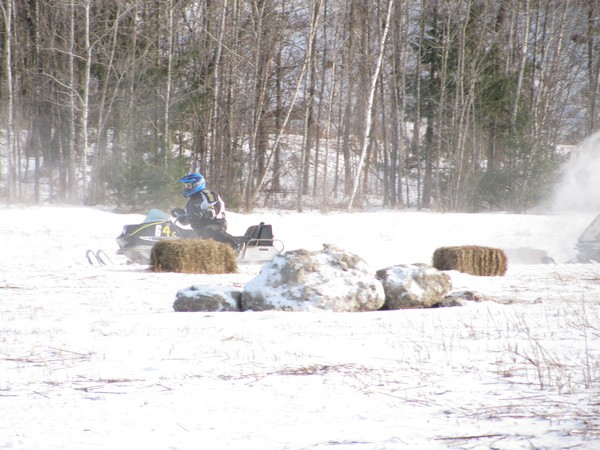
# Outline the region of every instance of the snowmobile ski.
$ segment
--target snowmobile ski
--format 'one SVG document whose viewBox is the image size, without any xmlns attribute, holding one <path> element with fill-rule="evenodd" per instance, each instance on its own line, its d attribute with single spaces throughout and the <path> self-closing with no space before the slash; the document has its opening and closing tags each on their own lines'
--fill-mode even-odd
<svg viewBox="0 0 600 450">
<path fill-rule="evenodd" d="M 90 265 L 95 266 L 102 266 L 106 265 L 113 264 L 111 259 L 109 257 L 104 251 L 100 249 L 96 251 L 91 249 L 86 250 L 86 257 Z"/>
</svg>

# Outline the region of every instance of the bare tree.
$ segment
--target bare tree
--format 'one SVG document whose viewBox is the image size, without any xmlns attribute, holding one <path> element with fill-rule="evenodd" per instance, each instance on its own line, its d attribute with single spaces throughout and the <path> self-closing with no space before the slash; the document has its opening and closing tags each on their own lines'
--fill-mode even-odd
<svg viewBox="0 0 600 450">
<path fill-rule="evenodd" d="M 15 148 L 13 138 L 14 118 L 13 70 L 11 46 L 12 48 L 12 19 L 13 15 L 12 10 L 12 0 L 4 0 L 1 4 L 4 27 L 4 43 L 3 41 L 4 53 L 3 63 L 6 80 L 6 84 L 5 93 L 7 100 L 5 104 L 6 124 L 6 142 L 8 159 L 7 160 L 7 175 L 6 183 L 7 195 L 9 202 L 15 199 L 17 184 L 17 179 L 15 171 L 15 158 L 14 152 Z"/>
<path fill-rule="evenodd" d="M 359 161 L 358 162 L 357 173 L 361 173 L 370 140 L 371 127 L 373 122 L 373 103 L 375 95 L 377 83 L 385 51 L 385 46 L 390 27 L 390 23 L 393 10 L 395 4 L 395 0 L 389 0 L 384 24 L 384 28 L 380 38 L 379 49 L 375 69 L 371 77 L 370 88 L 365 111 L 365 128 Z M 356 193 L 358 189 L 359 177 L 355 177 L 354 183 L 351 195 L 348 202 L 348 209 L 351 210 Z"/>
<path fill-rule="evenodd" d="M 574 142 L 597 128 L 600 81 L 598 66 L 598 2 L 591 0 L 441 0 L 401 1 L 313 0 L 307 3 L 285 0 L 208 0 L 202 3 L 191 0 L 116 0 L 107 3 L 96 0 L 2 0 L 1 127 L 7 138 L 0 174 L 7 199 L 17 200 L 113 203 L 135 209 L 158 203 L 169 204 L 176 173 L 198 166 L 233 207 L 250 209 L 276 193 L 292 207 L 300 210 L 308 204 L 328 209 L 337 201 L 347 209 L 363 202 L 458 210 L 499 207 L 522 209 L 538 199 L 561 161 L 555 150 L 558 141 Z"/>
<path fill-rule="evenodd" d="M 316 0 L 311 11 L 311 15 L 310 26 L 311 32 L 308 37 L 307 48 L 305 58 L 305 64 L 308 68 L 306 78 L 308 83 L 304 100 L 305 106 L 302 153 L 299 159 L 299 164 L 296 207 L 298 211 L 302 211 L 302 195 L 308 194 L 309 174 L 309 164 L 310 152 L 314 141 L 315 115 L 314 108 L 317 58 L 316 45 L 316 36 L 321 16 L 322 0 Z"/>
<path fill-rule="evenodd" d="M 596 130 L 599 122 L 598 113 L 598 100 L 600 97 L 600 61 L 598 48 L 600 40 L 599 33 L 600 35 L 600 6 L 596 0 L 588 0 L 587 11 L 587 27 L 586 32 L 587 54 L 588 91 L 586 108 L 587 112 L 586 134 L 590 134 Z"/>
</svg>

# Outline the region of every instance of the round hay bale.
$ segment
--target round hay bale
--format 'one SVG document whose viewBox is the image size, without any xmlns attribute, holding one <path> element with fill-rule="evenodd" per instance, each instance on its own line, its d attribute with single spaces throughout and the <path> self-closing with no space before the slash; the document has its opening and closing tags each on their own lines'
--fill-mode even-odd
<svg viewBox="0 0 600 450">
<path fill-rule="evenodd" d="M 455 246 L 453 247 L 441 247 L 435 250 L 433 257 L 433 266 L 439 270 L 454 270 L 465 273 L 478 276 L 501 276 L 505 274 L 507 269 L 507 258 L 505 252 L 501 249 L 489 247 L 477 246 Z"/>
<path fill-rule="evenodd" d="M 236 253 L 229 245 L 209 239 L 197 239 L 181 239 L 161 240 L 154 245 L 151 252 L 151 265 L 153 270 L 157 272 L 165 271 L 167 272 L 190 273 L 216 274 L 233 273 L 238 272 Z"/>
</svg>

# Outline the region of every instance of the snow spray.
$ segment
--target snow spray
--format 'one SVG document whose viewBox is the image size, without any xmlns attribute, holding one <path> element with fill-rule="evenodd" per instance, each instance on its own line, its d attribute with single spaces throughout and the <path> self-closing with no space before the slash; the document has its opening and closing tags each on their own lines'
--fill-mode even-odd
<svg viewBox="0 0 600 450">
<path fill-rule="evenodd" d="M 566 165 L 560 182 L 555 190 L 551 206 L 555 212 L 563 212 L 600 213 L 600 131 L 584 140 L 579 148 L 575 151 L 570 160 Z"/>
</svg>

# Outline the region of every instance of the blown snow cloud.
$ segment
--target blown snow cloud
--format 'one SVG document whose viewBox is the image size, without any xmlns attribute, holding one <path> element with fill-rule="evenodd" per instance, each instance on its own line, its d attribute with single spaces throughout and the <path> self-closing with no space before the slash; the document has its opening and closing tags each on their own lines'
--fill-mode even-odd
<svg viewBox="0 0 600 450">
<path fill-rule="evenodd" d="M 592 135 L 583 142 L 580 150 L 566 166 L 561 183 L 556 190 L 553 201 L 553 210 L 563 212 L 568 211 L 587 212 L 600 211 L 600 196 L 597 195 L 600 190 L 600 178 L 598 175 L 600 172 L 600 132 Z"/>
</svg>

